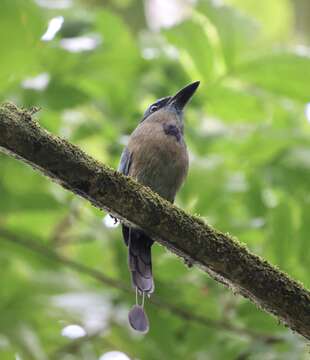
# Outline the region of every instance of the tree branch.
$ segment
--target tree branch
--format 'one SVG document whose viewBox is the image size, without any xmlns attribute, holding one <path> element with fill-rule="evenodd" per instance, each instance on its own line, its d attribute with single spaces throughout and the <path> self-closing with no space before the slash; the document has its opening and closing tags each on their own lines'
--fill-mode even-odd
<svg viewBox="0 0 310 360">
<path fill-rule="evenodd" d="M 5 104 L 0 107 L 0 150 L 25 162 L 60 184 L 65 188 L 89 200 L 94 206 L 107 211 L 119 218 L 143 229 L 160 243 L 178 255 L 184 258 L 186 262 L 199 266 L 217 280 L 248 298 L 261 308 L 274 315 L 293 330 L 310 340 L 310 293 L 300 284 L 259 257 L 251 253 L 243 246 L 229 236 L 213 229 L 200 219 L 190 215 L 161 198 L 149 189 L 91 158 L 77 147 L 58 137 L 52 135 L 43 129 L 32 119 L 31 114 L 18 108 L 12 104 Z"/>
</svg>

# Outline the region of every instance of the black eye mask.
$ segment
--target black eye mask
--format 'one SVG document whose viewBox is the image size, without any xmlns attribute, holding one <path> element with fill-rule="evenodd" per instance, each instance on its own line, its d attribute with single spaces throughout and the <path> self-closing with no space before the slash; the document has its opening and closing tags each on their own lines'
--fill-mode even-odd
<svg viewBox="0 0 310 360">
<path fill-rule="evenodd" d="M 167 96 L 169 97 L 165 97 L 158 100 L 149 106 L 147 110 L 145 112 L 143 118 L 141 122 L 143 121 L 149 116 L 153 113 L 162 108 L 168 103 L 171 98 L 171 96 Z"/>
</svg>

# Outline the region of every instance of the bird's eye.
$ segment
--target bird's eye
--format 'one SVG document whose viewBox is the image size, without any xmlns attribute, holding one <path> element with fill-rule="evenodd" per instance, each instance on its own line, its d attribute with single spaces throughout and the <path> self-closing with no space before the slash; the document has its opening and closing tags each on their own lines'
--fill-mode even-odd
<svg viewBox="0 0 310 360">
<path fill-rule="evenodd" d="M 156 111 L 158 109 L 158 105 L 153 105 L 150 107 L 150 111 L 151 113 Z"/>
</svg>

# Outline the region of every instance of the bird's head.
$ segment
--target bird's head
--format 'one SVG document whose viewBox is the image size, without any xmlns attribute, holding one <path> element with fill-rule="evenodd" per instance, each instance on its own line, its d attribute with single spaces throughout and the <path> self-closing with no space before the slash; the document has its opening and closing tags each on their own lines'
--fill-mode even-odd
<svg viewBox="0 0 310 360">
<path fill-rule="evenodd" d="M 196 81 L 186 86 L 180 90 L 173 96 L 169 96 L 162 98 L 151 104 L 145 112 L 142 121 L 143 121 L 150 117 L 154 113 L 160 110 L 162 110 L 175 113 L 182 121 L 183 115 L 183 111 L 185 106 L 193 95 L 197 89 L 201 81 Z"/>
</svg>

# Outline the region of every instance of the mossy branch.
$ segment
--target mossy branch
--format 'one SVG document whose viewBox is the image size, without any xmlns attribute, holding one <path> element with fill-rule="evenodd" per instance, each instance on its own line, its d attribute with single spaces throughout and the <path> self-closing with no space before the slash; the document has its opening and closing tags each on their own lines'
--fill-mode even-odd
<svg viewBox="0 0 310 360">
<path fill-rule="evenodd" d="M 0 107 L 0 150 L 27 163 L 64 187 L 90 201 L 94 206 L 107 211 L 129 223 L 142 228 L 157 241 L 184 259 L 188 263 L 198 265 L 214 278 L 250 300 L 264 310 L 274 315 L 283 323 L 306 338 L 310 340 L 310 293 L 302 285 L 291 279 L 287 275 L 252 253 L 229 236 L 213 229 L 200 219 L 190 215 L 156 195 L 149 189 L 91 158 L 77 147 L 58 137 L 52 135 L 40 127 L 29 112 L 22 110 L 11 104 L 5 104 Z"/>
</svg>

